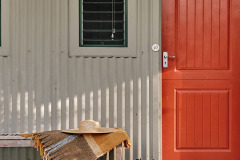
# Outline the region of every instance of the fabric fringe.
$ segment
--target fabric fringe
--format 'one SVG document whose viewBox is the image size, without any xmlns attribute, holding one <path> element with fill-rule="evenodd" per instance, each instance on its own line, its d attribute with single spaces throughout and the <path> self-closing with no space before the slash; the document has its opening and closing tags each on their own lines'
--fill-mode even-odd
<svg viewBox="0 0 240 160">
<path fill-rule="evenodd" d="M 24 134 L 18 135 L 23 137 L 26 138 L 31 137 L 31 143 L 32 145 L 34 140 L 34 148 L 38 149 L 36 150 L 39 151 L 40 149 L 40 154 L 42 159 L 52 160 L 50 159 L 51 158 L 46 155 L 48 155 L 47 151 L 44 151 L 45 148 L 38 134 L 36 133 L 27 133 L 29 134 Z"/>
<path fill-rule="evenodd" d="M 125 149 L 127 149 L 131 147 L 131 142 L 129 138 L 128 138 L 124 141 L 124 145 Z"/>
</svg>

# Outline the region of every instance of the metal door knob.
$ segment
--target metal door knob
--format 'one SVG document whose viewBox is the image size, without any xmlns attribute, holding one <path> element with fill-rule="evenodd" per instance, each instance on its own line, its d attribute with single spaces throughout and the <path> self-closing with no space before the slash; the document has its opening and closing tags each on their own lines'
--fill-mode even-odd
<svg viewBox="0 0 240 160">
<path fill-rule="evenodd" d="M 168 68 L 168 58 L 170 58 L 174 59 L 176 57 L 174 56 L 170 56 L 169 57 L 168 52 L 163 52 L 163 68 Z"/>
</svg>

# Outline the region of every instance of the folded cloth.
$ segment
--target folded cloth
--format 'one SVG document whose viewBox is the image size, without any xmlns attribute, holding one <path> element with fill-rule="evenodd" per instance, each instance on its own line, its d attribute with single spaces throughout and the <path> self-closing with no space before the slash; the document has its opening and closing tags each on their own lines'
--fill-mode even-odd
<svg viewBox="0 0 240 160">
<path fill-rule="evenodd" d="M 123 142 L 126 149 L 130 147 L 131 143 L 126 131 L 116 128 L 118 131 L 112 133 L 104 134 L 72 134 L 64 133 L 58 130 L 56 131 L 48 131 L 36 133 L 31 133 L 19 135 L 26 138 L 31 136 L 31 144 L 34 139 L 34 148 L 40 151 L 41 157 L 46 159 L 53 160 L 59 160 L 57 159 L 66 160 L 72 160 L 70 159 L 79 160 L 95 160 L 111 150 L 112 149 Z"/>
</svg>

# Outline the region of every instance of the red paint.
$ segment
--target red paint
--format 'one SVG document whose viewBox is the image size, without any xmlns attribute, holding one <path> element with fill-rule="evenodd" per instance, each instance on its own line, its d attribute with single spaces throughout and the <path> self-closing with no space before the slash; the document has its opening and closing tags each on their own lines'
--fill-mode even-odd
<svg viewBox="0 0 240 160">
<path fill-rule="evenodd" d="M 236 160 L 240 159 L 240 62 L 240 0 L 162 0 L 162 50 L 168 52 L 170 56 L 176 56 L 176 59 L 169 59 L 169 68 L 163 70 L 163 160 Z"/>
</svg>

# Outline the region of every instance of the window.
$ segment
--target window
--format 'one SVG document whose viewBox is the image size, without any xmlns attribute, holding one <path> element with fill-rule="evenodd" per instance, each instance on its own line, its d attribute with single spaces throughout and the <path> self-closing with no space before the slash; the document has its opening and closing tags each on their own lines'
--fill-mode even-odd
<svg viewBox="0 0 240 160">
<path fill-rule="evenodd" d="M 99 57 L 115 57 L 136 57 L 137 39 L 137 0 L 69 0 L 69 42 L 70 56 Z"/>
<path fill-rule="evenodd" d="M 114 47 L 112 46 L 127 47 L 127 14 L 126 10 L 127 10 L 126 0 L 80 0 L 80 11 L 79 15 L 80 19 L 80 46 L 82 47 L 86 46 L 87 47 Z"/>
<path fill-rule="evenodd" d="M 9 54 L 9 0 L 0 0 L 0 56 L 8 56 Z"/>
</svg>

